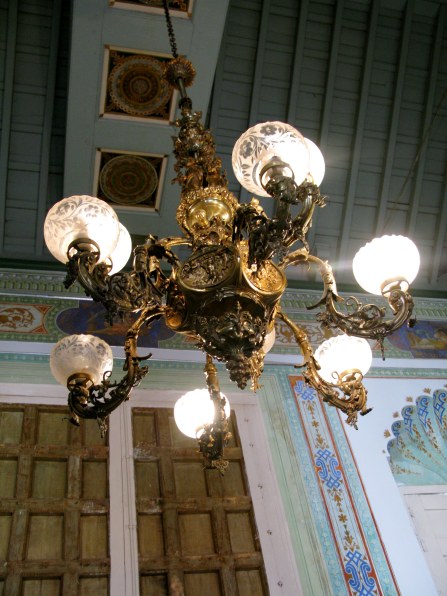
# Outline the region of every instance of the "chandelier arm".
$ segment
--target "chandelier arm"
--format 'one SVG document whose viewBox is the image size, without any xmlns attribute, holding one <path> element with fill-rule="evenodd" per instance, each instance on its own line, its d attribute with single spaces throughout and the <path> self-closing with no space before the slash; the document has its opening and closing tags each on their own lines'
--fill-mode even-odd
<svg viewBox="0 0 447 596">
<path fill-rule="evenodd" d="M 227 400 L 221 395 L 217 373 L 217 370 L 210 355 L 206 353 L 206 364 L 204 369 L 208 391 L 213 402 L 214 406 L 214 419 L 212 424 L 205 424 L 203 434 L 198 438 L 199 446 L 199 450 L 203 455 L 205 463 L 205 467 L 218 469 L 222 475 L 228 467 L 229 461 L 224 459 L 223 452 L 232 436 L 228 429 L 228 420 L 225 414 L 224 407 Z"/>
<path fill-rule="evenodd" d="M 249 265 L 255 264 L 259 265 L 266 260 L 278 257 L 281 266 L 289 264 L 286 250 L 299 240 L 308 251 L 308 246 L 306 235 L 311 225 L 312 216 L 316 206 L 324 206 L 324 199 L 320 194 L 317 186 L 309 182 L 305 182 L 298 186 L 291 177 L 281 175 L 275 175 L 270 178 L 264 188 L 277 202 L 275 216 L 270 219 L 256 203 L 244 204 L 239 206 L 235 219 L 233 233 L 233 238 L 241 238 L 244 231 L 248 235 L 249 252 L 248 259 Z M 301 211 L 292 219 L 289 206 L 293 204 L 301 204 Z"/>
<path fill-rule="evenodd" d="M 137 355 L 137 342 L 139 333 L 142 326 L 161 316 L 162 310 L 155 311 L 148 307 L 142 311 L 139 317 L 127 332 L 125 343 L 125 361 L 123 369 L 127 374 L 118 382 L 112 382 L 108 380 L 112 372 L 105 373 L 102 383 L 94 386 L 89 379 L 88 375 L 77 374 L 68 379 L 67 386 L 69 390 L 68 405 L 70 412 L 70 421 L 78 427 L 81 419 L 97 419 L 103 437 L 108 427 L 108 415 L 128 399 L 132 390 L 148 372 L 148 366 L 140 367 L 140 362 L 149 359 L 152 354 L 141 357 Z"/>
<path fill-rule="evenodd" d="M 304 360 L 302 364 L 295 366 L 298 368 L 305 367 L 303 374 L 306 383 L 313 387 L 322 398 L 324 402 L 328 403 L 345 413 L 347 417 L 346 422 L 350 425 L 357 429 L 357 421 L 358 413 L 365 415 L 371 411 L 371 408 L 367 408 L 367 392 L 362 382 L 363 376 L 359 371 L 355 370 L 351 371 L 342 377 L 336 376 L 336 382 L 330 383 L 321 378 L 318 372 L 320 367 L 314 357 L 312 348 L 305 331 L 288 318 L 280 308 L 276 314 L 291 330 L 303 355 Z"/>
<path fill-rule="evenodd" d="M 321 299 L 315 304 L 306 308 L 311 310 L 324 304 L 326 310 L 318 314 L 317 318 L 325 328 L 336 328 L 350 335 L 378 341 L 383 353 L 383 342 L 386 337 L 401 327 L 404 323 L 408 321 L 409 326 L 413 326 L 415 321 L 411 317 L 414 305 L 411 295 L 405 290 L 401 289 L 401 284 L 397 281 L 383 296 L 387 301 L 393 313 L 393 318 L 386 319 L 386 309 L 373 304 L 362 304 L 354 295 L 344 300 L 338 295 L 334 276 L 330 265 L 326 262 L 313 255 L 300 251 L 289 254 L 284 261 L 286 266 L 292 264 L 297 264 L 305 262 L 316 264 L 322 277 L 324 288 Z M 346 312 L 342 312 L 336 308 L 336 302 L 344 302 L 346 306 Z"/>
</svg>

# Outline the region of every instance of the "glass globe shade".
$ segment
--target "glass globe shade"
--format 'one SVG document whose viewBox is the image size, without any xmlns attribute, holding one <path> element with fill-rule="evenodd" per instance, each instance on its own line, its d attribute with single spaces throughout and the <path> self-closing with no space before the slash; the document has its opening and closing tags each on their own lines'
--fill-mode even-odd
<svg viewBox="0 0 447 596">
<path fill-rule="evenodd" d="M 353 273 L 360 286 L 365 290 L 374 294 L 381 295 L 383 286 L 394 281 L 405 281 L 409 286 L 415 278 L 419 270 L 420 260 L 419 252 L 415 244 L 409 239 L 403 236 L 391 235 L 386 235 L 379 238 L 375 238 L 360 249 L 355 256 L 353 262 Z"/>
<path fill-rule="evenodd" d="M 248 129 L 236 142 L 232 154 L 232 164 L 235 175 L 241 185 L 250 192 L 262 196 L 268 197 L 269 195 L 262 186 L 260 174 L 263 169 L 274 157 L 287 164 L 291 175 L 299 186 L 304 180 L 309 170 L 309 150 L 301 133 L 287 123 L 275 122 L 260 123 Z"/>
<path fill-rule="evenodd" d="M 319 187 L 324 177 L 325 171 L 325 164 L 323 155 L 317 145 L 310 140 L 306 138 L 304 140 L 309 152 L 309 165 L 307 178 Z"/>
<path fill-rule="evenodd" d="M 315 353 L 315 358 L 321 368 L 318 373 L 325 381 L 333 383 L 338 379 L 333 375 L 334 371 L 340 375 L 352 369 L 360 370 L 363 375 L 367 374 L 372 362 L 372 352 L 368 342 L 362 338 L 354 337 L 345 334 L 333 337 L 323 342 L 317 349 Z"/>
<path fill-rule="evenodd" d="M 273 327 L 270 331 L 266 333 L 263 346 L 262 347 L 262 351 L 266 354 L 272 349 L 275 343 L 276 337 L 276 333 L 274 325 Z"/>
<path fill-rule="evenodd" d="M 197 438 L 205 424 L 211 424 L 214 420 L 214 404 L 210 397 L 208 389 L 196 389 L 185 394 L 177 401 L 174 407 L 174 418 L 178 428 L 184 434 L 192 438 Z M 226 397 L 226 402 L 224 408 L 225 414 L 228 418 L 230 414 L 230 404 Z"/>
<path fill-rule="evenodd" d="M 66 198 L 53 205 L 46 217 L 44 225 L 44 237 L 48 249 L 54 257 L 63 263 L 67 262 L 67 251 L 71 242 L 84 238 L 92 239 L 100 248 L 101 260 L 105 260 L 111 253 L 117 244 L 119 233 L 119 222 L 116 214 L 112 207 L 100 199 L 84 195 Z"/>
<path fill-rule="evenodd" d="M 83 373 L 90 376 L 94 384 L 99 384 L 103 379 L 104 373 L 112 370 L 113 364 L 113 356 L 111 348 L 106 342 L 99 338 L 91 335 L 78 334 L 65 337 L 55 344 L 50 355 L 50 367 L 53 375 L 60 384 L 66 386 L 68 378 L 77 373 Z"/>
<path fill-rule="evenodd" d="M 128 231 L 123 224 L 119 223 L 119 235 L 117 243 L 110 256 L 112 264 L 112 268 L 108 274 L 111 275 L 120 271 L 128 262 L 132 249 L 132 243 L 130 235 Z"/>
</svg>

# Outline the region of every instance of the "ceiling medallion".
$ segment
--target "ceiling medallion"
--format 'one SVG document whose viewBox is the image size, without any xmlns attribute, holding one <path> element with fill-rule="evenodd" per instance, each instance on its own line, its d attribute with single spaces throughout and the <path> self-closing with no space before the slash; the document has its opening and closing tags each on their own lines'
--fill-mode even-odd
<svg viewBox="0 0 447 596">
<path fill-rule="evenodd" d="M 213 135 L 202 125 L 200 112 L 195 112 L 185 89 L 193 80 L 193 67 L 177 54 L 166 0 L 163 0 L 174 60 L 166 67 L 167 78 L 180 95 L 178 133 L 174 141 L 175 179 L 181 189 L 177 220 L 183 231 L 183 236 L 162 238 L 151 235 L 134 250 L 132 270 L 117 270 L 115 263 L 125 263 L 130 254 L 123 247 L 126 234 L 111 206 L 94 197 L 70 197 L 59 202 L 48 211 L 44 231 L 47 246 L 55 257 L 67 265 L 67 287 L 78 280 L 90 297 L 104 305 L 110 319 L 131 312 L 136 316 L 126 335 L 124 377 L 120 382 L 111 382 L 110 356 L 107 344 L 98 348 L 98 340 L 87 337 L 56 345 L 51 357 L 53 373 L 68 386 L 71 421 L 78 425 L 81 418 L 96 418 L 104 430 L 108 415 L 124 401 L 148 370 L 141 363 L 150 356 L 138 356 L 137 343 L 140 330 L 162 317 L 169 328 L 188 337 L 206 355 L 205 378 L 214 413 L 212 422 L 203 420 L 203 409 L 193 401 L 194 427 L 206 466 L 224 470 L 227 465 L 223 452 L 229 437 L 225 399 L 220 392 L 214 360 L 224 363 L 232 380 L 242 389 L 249 385 L 256 390 L 266 354 L 274 342 L 274 323 L 279 321 L 291 331 L 302 357 L 303 378 L 317 390 L 321 399 L 345 414 L 348 423 L 356 427 L 358 416 L 368 414 L 367 393 L 362 381 L 373 360 L 368 338 L 383 344 L 384 338 L 406 323 L 412 324 L 413 301 L 408 289 L 419 268 L 419 253 L 411 240 L 398 236 L 384 236 L 362 247 L 354 259 L 354 274 L 362 287 L 383 297 L 389 308 L 363 303 L 352 297 L 344 301 L 338 294 L 331 265 L 311 253 L 306 237 L 315 209 L 326 205 L 318 187 L 324 175 L 324 160 L 316 145 L 287 123 L 268 122 L 255 125 L 240 137 L 233 150 L 233 168 L 240 183 L 252 192 L 276 202 L 275 216 L 269 218 L 257 198 L 241 205 L 229 191 L 220 158 L 216 156 Z M 308 309 L 321 308 L 316 318 L 323 328 L 337 329 L 341 334 L 323 343 L 314 354 L 305 328 L 292 321 L 281 309 L 280 300 L 286 287 L 285 269 L 292 266 L 314 267 L 320 273 L 323 287 L 322 298 Z M 189 256 L 182 261 L 176 248 L 189 249 Z"/>
<path fill-rule="evenodd" d="M 130 206 L 139 204 L 150 198 L 157 188 L 158 182 L 158 178 L 157 173 L 153 165 L 147 160 L 141 157 L 133 155 L 119 155 L 106 162 L 100 172 L 99 181 L 101 189 L 107 199 L 117 204 Z"/>
<path fill-rule="evenodd" d="M 163 62 L 153 57 L 140 55 L 132 55 L 125 58 L 120 58 L 110 73 L 108 81 L 108 88 L 111 99 L 115 107 L 132 116 L 145 117 L 153 115 L 163 111 L 171 96 L 172 91 L 164 76 L 164 69 Z"/>
</svg>

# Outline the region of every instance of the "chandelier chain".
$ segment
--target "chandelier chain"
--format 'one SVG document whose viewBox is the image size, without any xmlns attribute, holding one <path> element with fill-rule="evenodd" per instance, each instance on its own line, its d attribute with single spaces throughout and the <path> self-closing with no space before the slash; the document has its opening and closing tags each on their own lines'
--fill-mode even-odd
<svg viewBox="0 0 447 596">
<path fill-rule="evenodd" d="M 166 22 L 171 50 L 173 58 L 178 58 L 178 55 L 176 43 L 174 31 L 169 11 L 168 0 L 163 0 L 163 4 L 165 15 Z"/>
</svg>

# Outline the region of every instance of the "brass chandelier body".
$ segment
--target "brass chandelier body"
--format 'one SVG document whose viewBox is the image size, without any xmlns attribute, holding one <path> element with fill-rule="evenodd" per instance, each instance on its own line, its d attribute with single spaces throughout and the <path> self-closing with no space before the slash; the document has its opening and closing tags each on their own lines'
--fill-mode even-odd
<svg viewBox="0 0 447 596">
<path fill-rule="evenodd" d="M 182 190 L 176 218 L 184 233 L 181 237 L 158 239 L 150 235 L 144 244 L 134 248 L 133 270 L 109 275 L 111 264 L 100 262 L 100 253 L 93 241 L 87 238 L 74 241 L 68 251 L 66 287 L 78 280 L 90 297 L 104 305 L 110 321 L 126 312 L 136 313 L 136 319 L 128 331 L 125 346 L 125 377 L 120 383 L 111 383 L 106 377 L 100 385 L 90 385 L 82 375 L 69 379 L 69 405 L 74 423 L 79 423 L 79 418 L 97 418 L 103 426 L 108 414 L 126 399 L 147 371 L 137 353 L 137 339 L 141 328 L 162 316 L 170 329 L 190 337 L 207 356 L 207 382 L 211 397 L 217 404 L 215 421 L 200 440 L 201 450 L 210 464 L 215 466 L 222 458 L 222 448 L 228 437 L 227 425 L 222 422 L 222 409 L 213 359 L 225 363 L 231 379 L 243 390 L 250 380 L 253 389 L 257 389 L 264 362 L 263 342 L 278 318 L 290 326 L 303 357 L 303 377 L 327 402 L 345 413 L 349 424 L 356 425 L 358 412 L 363 415 L 369 412 L 361 372 L 349 371 L 331 383 L 322 379 L 306 333 L 283 313 L 279 303 L 286 286 L 285 268 L 294 265 L 316 266 L 321 274 L 324 288 L 321 300 L 310 308 L 325 307 L 316 317 L 324 327 L 337 328 L 350 335 L 380 341 L 410 318 L 413 305 L 411 297 L 399 281 L 389 284 L 385 295 L 393 315 L 387 319 L 385 309 L 370 304 L 364 305 L 352 297 L 346 301 L 343 311 L 337 309 L 339 298 L 331 268 L 328 263 L 311 254 L 305 237 L 311 225 L 314 209 L 325 204 L 317 186 L 308 181 L 298 186 L 278 159 L 263 174 L 267 192 L 278 204 L 275 217 L 269 218 L 255 197 L 247 204 L 240 204 L 227 187 L 226 176 L 216 155 L 212 133 L 203 126 L 200 113 L 194 111 L 184 88 L 191 83 L 193 68 L 187 60 L 176 57 L 167 68 L 166 78 L 180 93 L 181 118 L 176 122 L 179 132 L 174 144 L 176 180 Z M 181 262 L 173 250 L 180 245 L 190 246 L 191 255 Z M 299 205 L 299 214 L 291 216 L 291 205 Z M 171 269 L 167 274 L 162 263 Z"/>
<path fill-rule="evenodd" d="M 369 411 L 362 373 L 355 368 L 332 374 L 331 382 L 322 378 L 306 332 L 287 317 L 280 307 L 280 300 L 287 286 L 285 271 L 288 266 L 314 266 L 320 271 L 323 284 L 322 300 L 308 308 L 323 307 L 316 317 L 325 328 L 335 328 L 349 335 L 378 341 L 383 348 L 383 339 L 411 318 L 413 304 L 405 279 L 387 279 L 382 291 L 392 311 L 387 319 L 386 309 L 371 304 L 363 305 L 354 297 L 347 298 L 341 311 L 336 305 L 341 301 L 330 265 L 310 253 L 306 238 L 315 208 L 325 207 L 325 200 L 311 177 L 297 185 L 290 167 L 279 157 L 273 156 L 260 172 L 261 187 L 276 203 L 275 216 L 269 218 L 256 198 L 242 205 L 229 190 L 220 159 L 216 156 L 213 135 L 202 124 L 200 112 L 195 112 L 185 89 L 192 83 L 195 73 L 191 63 L 178 55 L 166 0 L 163 1 L 174 59 L 166 67 L 166 79 L 179 94 L 180 117 L 176 123 L 179 131 L 174 143 L 176 181 L 182 189 L 176 219 L 184 235 L 159 239 L 152 236 L 134 249 L 132 270 L 113 273 L 110 258 L 104 258 L 96 241 L 88 237 L 78 237 L 68 246 L 66 288 L 78 281 L 88 295 L 105 306 L 109 322 L 131 312 L 134 320 L 126 334 L 124 379 L 113 383 L 107 371 L 98 383 L 86 371 L 68 375 L 70 420 L 77 426 L 82 418 L 96 418 L 104 433 L 108 415 L 123 402 L 148 371 L 142 363 L 152 355 L 140 357 L 137 351 L 138 336 L 142 328 L 162 317 L 171 330 L 189 337 L 206 355 L 205 376 L 210 397 L 214 405 L 214 421 L 202 425 L 198 442 L 207 466 L 224 470 L 227 464 L 223 458 L 223 450 L 230 437 L 227 418 L 224 411 L 225 399 L 220 392 L 215 361 L 224 363 L 231 379 L 243 390 L 248 384 L 256 391 L 263 368 L 267 338 L 274 330 L 275 320 L 280 319 L 291 329 L 303 358 L 303 378 L 319 393 L 323 400 L 346 414 L 348 423 L 356 427 L 358 413 L 364 415 Z M 190 248 L 190 256 L 182 262 L 174 250 L 182 244 Z"/>
</svg>

